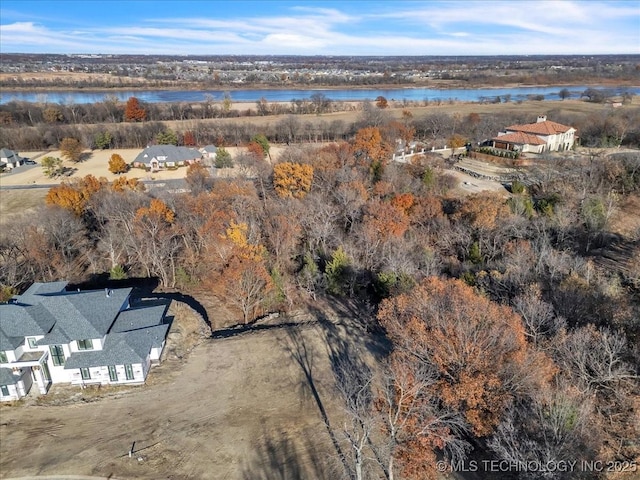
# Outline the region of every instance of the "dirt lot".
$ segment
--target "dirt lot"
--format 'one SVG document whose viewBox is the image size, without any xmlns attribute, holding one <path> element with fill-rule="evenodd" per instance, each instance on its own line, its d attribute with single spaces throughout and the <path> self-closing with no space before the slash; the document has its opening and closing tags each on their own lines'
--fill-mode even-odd
<svg viewBox="0 0 640 480">
<path fill-rule="evenodd" d="M 179 359 L 174 352 L 159 366 L 153 368 L 145 386 L 89 392 L 62 387 L 71 393 L 48 394 L 54 400 L 0 407 L 0 478 L 36 475 L 89 475 L 112 478 L 175 479 L 198 478 L 251 480 L 258 479 L 332 478 L 326 463 L 337 455 L 321 413 L 324 409 L 330 422 L 339 425 L 339 410 L 332 399 L 332 354 L 355 356 L 354 337 L 362 344 L 368 339 L 360 332 L 347 332 L 349 326 L 331 321 L 317 322 L 318 318 L 304 317 L 309 322 L 299 326 L 278 327 L 221 338 L 203 340 L 186 358 Z M 129 459 L 128 452 L 135 440 L 135 453 Z"/>
</svg>

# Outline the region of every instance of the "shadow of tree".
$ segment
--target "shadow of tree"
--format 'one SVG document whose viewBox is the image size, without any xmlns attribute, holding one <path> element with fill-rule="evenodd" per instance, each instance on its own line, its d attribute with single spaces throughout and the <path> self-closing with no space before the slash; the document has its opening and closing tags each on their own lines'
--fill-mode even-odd
<svg viewBox="0 0 640 480">
<path fill-rule="evenodd" d="M 79 157 L 78 162 L 83 162 L 89 160 L 91 157 L 92 159 L 93 154 L 92 152 L 83 152 Z"/>
<path fill-rule="evenodd" d="M 310 393 L 317 407 L 339 461 L 343 464 L 345 472 L 349 470 L 346 461 L 346 457 L 336 436 L 320 394 L 314 374 L 314 370 L 316 366 L 315 359 L 316 352 L 311 344 L 308 344 L 304 337 L 299 330 L 289 329 L 287 332 L 287 339 L 284 345 L 285 350 L 289 353 L 291 357 L 300 368 L 304 376 L 304 379 L 301 387 Z"/>
<path fill-rule="evenodd" d="M 263 426 L 263 434 L 252 444 L 253 454 L 243 467 L 242 478 L 246 480 L 284 480 L 307 479 L 327 480 L 335 478 L 329 474 L 326 461 L 321 454 L 323 447 L 316 442 L 313 432 L 307 431 L 298 436 L 301 440 L 295 443 L 285 431 L 269 432 Z"/>
<path fill-rule="evenodd" d="M 155 299 L 160 300 L 164 299 L 169 300 L 174 300 L 185 303 L 200 315 L 201 315 L 206 324 L 211 328 L 210 320 L 207 312 L 203 305 L 190 295 L 185 295 L 178 292 L 154 292 L 159 284 L 159 280 L 154 277 L 129 278 L 120 280 L 111 280 L 108 273 L 101 273 L 103 274 L 92 275 L 88 281 L 76 284 L 70 284 L 68 288 L 73 289 L 78 288 L 82 290 L 89 289 L 112 288 L 133 288 L 131 298 L 135 301 L 141 299 L 151 300 Z"/>
</svg>

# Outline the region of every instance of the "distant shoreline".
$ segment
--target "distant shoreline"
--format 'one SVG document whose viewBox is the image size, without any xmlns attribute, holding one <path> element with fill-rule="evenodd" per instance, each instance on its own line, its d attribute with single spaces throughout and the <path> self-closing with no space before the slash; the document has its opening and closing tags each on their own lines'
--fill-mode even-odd
<svg viewBox="0 0 640 480">
<path fill-rule="evenodd" d="M 532 87 L 548 88 L 555 87 L 589 86 L 600 87 L 640 87 L 638 80 L 611 79 L 593 78 L 582 81 L 542 83 L 534 83 L 514 82 L 497 85 L 484 83 L 473 83 L 457 80 L 437 80 L 430 82 L 425 82 L 405 84 L 346 85 L 305 85 L 259 84 L 205 85 L 192 83 L 159 85 L 143 85 L 139 84 L 111 86 L 107 87 L 78 86 L 56 83 L 44 86 L 6 86 L 1 80 L 2 76 L 8 76 L 3 73 L 0 77 L 0 88 L 4 94 L 29 91 L 45 93 L 52 90 L 57 91 L 83 91 L 101 93 L 128 91 L 189 91 L 206 90 L 227 91 L 231 92 L 241 90 L 297 90 L 301 91 L 320 90 L 358 90 L 362 91 L 371 90 L 417 89 L 426 88 L 443 91 L 457 89 L 467 90 L 482 89 L 498 89 Z"/>
</svg>

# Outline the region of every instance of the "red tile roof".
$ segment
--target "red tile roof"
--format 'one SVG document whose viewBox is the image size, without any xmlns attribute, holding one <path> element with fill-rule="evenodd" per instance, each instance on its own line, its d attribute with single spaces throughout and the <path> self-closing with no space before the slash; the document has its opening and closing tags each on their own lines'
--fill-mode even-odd
<svg viewBox="0 0 640 480">
<path fill-rule="evenodd" d="M 493 138 L 492 140 L 524 145 L 524 144 L 535 145 L 544 145 L 547 143 L 535 135 L 530 134 L 519 131 L 518 132 L 510 133 Z"/>
<path fill-rule="evenodd" d="M 508 132 L 521 132 L 539 135 L 552 135 L 560 133 L 565 133 L 573 127 L 566 126 L 552 121 L 546 120 L 547 121 L 520 125 L 512 125 L 504 129 Z"/>
</svg>

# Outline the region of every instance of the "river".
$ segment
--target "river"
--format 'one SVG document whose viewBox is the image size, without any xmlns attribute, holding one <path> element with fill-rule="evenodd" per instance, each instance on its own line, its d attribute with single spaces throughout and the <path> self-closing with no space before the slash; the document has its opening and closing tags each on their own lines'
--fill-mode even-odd
<svg viewBox="0 0 640 480">
<path fill-rule="evenodd" d="M 81 104 L 102 102 L 107 96 L 116 98 L 120 101 L 124 101 L 133 96 L 144 102 L 152 103 L 173 102 L 203 102 L 208 98 L 218 102 L 223 99 L 226 91 L 234 102 L 255 102 L 263 98 L 270 102 L 289 102 L 293 100 L 308 99 L 315 94 L 322 94 L 332 101 L 355 101 L 374 100 L 381 95 L 388 100 L 403 101 L 443 101 L 454 100 L 468 102 L 491 101 L 499 97 L 503 102 L 507 96 L 512 101 L 526 100 L 532 96 L 543 95 L 545 100 L 558 100 L 560 91 L 565 87 L 570 91 L 570 98 L 578 98 L 588 88 L 595 88 L 616 95 L 628 92 L 640 96 L 640 86 L 622 87 L 558 86 L 549 87 L 537 86 L 526 87 L 463 89 L 397 88 L 391 89 L 314 89 L 310 90 L 280 89 L 243 89 L 227 91 L 223 90 L 167 90 L 95 91 L 89 90 L 36 92 L 32 91 L 1 92 L 0 97 L 0 104 L 16 101 L 68 104 Z"/>
</svg>

